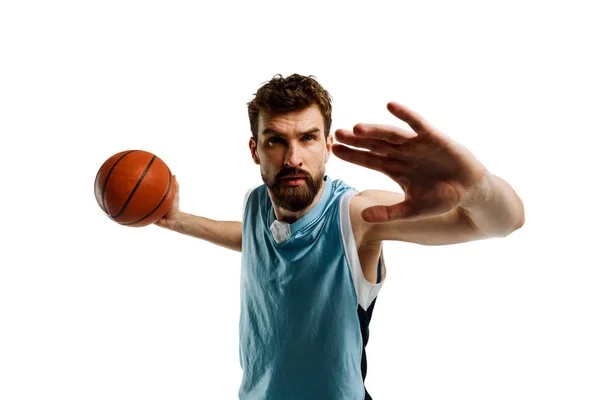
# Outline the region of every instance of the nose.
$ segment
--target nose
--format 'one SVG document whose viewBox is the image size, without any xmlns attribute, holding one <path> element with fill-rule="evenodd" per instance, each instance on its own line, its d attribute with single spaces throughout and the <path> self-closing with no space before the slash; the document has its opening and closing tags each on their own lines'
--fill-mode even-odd
<svg viewBox="0 0 600 400">
<path fill-rule="evenodd" d="M 297 147 L 295 143 L 291 143 L 288 147 L 284 162 L 284 165 L 289 168 L 290 167 L 295 168 L 302 167 L 303 164 L 300 152 Z"/>
</svg>

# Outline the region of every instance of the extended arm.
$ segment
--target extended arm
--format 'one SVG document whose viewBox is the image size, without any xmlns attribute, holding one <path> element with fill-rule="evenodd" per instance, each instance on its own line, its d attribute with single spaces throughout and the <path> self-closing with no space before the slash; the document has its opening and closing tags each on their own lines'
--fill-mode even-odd
<svg viewBox="0 0 600 400">
<path fill-rule="evenodd" d="M 175 189 L 176 191 L 174 203 L 168 213 L 160 220 L 155 224 L 161 227 L 190 236 L 200 239 L 205 240 L 222 247 L 241 252 L 242 248 L 242 223 L 237 221 L 218 221 L 180 211 L 179 206 L 179 185 L 174 175 Z"/>
<path fill-rule="evenodd" d="M 238 221 L 218 221 L 186 213 L 180 212 L 178 216 L 173 222 L 171 230 L 190 236 L 210 242 L 216 245 L 240 252 L 242 249 L 242 223 Z"/>
<path fill-rule="evenodd" d="M 519 197 L 510 185 L 501 178 L 490 173 L 468 149 L 443 134 L 415 112 L 397 103 L 388 103 L 388 109 L 396 116 L 409 124 L 413 131 L 389 125 L 359 124 L 352 130 L 337 130 L 336 136 L 341 143 L 368 149 L 363 151 L 337 144 L 333 148 L 334 154 L 347 161 L 382 172 L 398 183 L 404 194 L 380 191 L 365 191 L 356 196 L 353 208 L 353 227 L 363 234 L 366 241 L 399 240 L 427 244 L 450 244 L 485 238 L 505 236 L 524 225 L 524 207 Z"/>
<path fill-rule="evenodd" d="M 496 237 L 504 237 L 518 229 L 524 224 L 523 203 L 511 187 L 499 177 L 493 175 L 489 178 L 494 180 L 487 195 L 472 196 L 469 208 L 458 206 L 445 213 L 417 219 L 398 219 L 383 223 L 368 223 L 362 218 L 362 214 L 365 209 L 375 206 L 392 206 L 405 200 L 404 194 L 377 190 L 369 190 L 361 192 L 352 199 L 351 206 L 351 217 L 353 229 L 357 235 L 357 241 L 361 244 L 375 243 L 387 240 L 409 242 L 424 245 L 444 245 L 468 242 Z"/>
</svg>

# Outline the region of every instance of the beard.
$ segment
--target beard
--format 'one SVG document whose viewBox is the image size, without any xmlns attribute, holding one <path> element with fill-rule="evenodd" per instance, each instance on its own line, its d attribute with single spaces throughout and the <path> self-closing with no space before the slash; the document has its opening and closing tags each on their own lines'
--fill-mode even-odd
<svg viewBox="0 0 600 400">
<path fill-rule="evenodd" d="M 287 168 L 282 170 L 274 177 L 268 177 L 261 169 L 261 176 L 264 182 L 269 189 L 273 201 L 276 206 L 292 212 L 297 212 L 306 208 L 311 205 L 323 184 L 324 172 L 324 168 L 317 172 L 316 176 L 312 176 L 308 173 L 296 168 Z M 298 186 L 286 186 L 281 178 L 287 175 L 300 175 L 305 179 L 304 183 Z"/>
</svg>

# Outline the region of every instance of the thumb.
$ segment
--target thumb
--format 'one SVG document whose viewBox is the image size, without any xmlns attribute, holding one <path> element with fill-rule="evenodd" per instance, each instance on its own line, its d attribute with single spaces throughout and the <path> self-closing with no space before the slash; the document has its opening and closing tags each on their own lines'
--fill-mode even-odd
<svg viewBox="0 0 600 400">
<path fill-rule="evenodd" d="M 361 215 L 364 221 L 368 223 L 383 223 L 395 220 L 408 218 L 417 215 L 414 205 L 411 200 L 404 200 L 406 201 L 389 206 L 384 206 L 382 205 L 369 207 L 363 210 Z"/>
</svg>

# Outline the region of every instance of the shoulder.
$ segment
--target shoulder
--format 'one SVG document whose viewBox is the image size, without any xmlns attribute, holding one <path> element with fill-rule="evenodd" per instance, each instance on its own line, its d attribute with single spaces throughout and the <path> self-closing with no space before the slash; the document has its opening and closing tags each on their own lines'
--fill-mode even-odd
<svg viewBox="0 0 600 400">
<path fill-rule="evenodd" d="M 256 184 L 249 189 L 247 191 L 244 198 L 244 202 L 245 204 L 252 193 L 257 191 L 257 189 L 267 186 L 264 183 L 262 184 Z"/>
<path fill-rule="evenodd" d="M 244 197 L 242 211 L 243 209 L 243 215 L 245 212 L 247 207 L 248 201 L 252 193 L 258 192 L 257 189 L 264 187 L 266 186 L 263 184 L 256 184 L 247 191 Z"/>
</svg>

